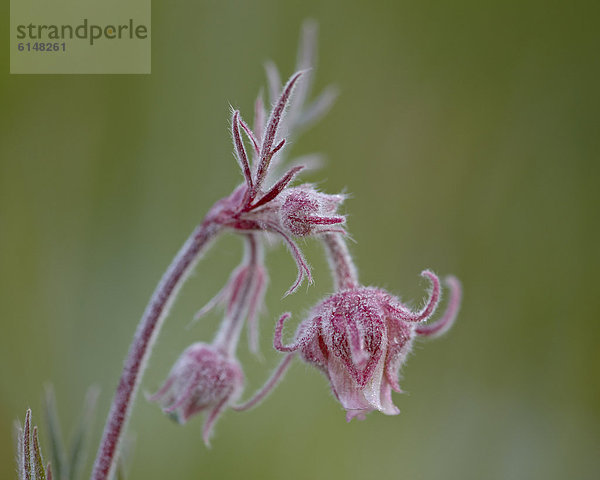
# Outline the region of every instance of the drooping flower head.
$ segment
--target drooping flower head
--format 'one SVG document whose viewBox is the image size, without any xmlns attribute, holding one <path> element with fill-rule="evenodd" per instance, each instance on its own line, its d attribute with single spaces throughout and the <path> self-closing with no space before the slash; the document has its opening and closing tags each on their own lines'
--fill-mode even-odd
<svg viewBox="0 0 600 480">
<path fill-rule="evenodd" d="M 447 282 L 451 290 L 451 296 L 446 313 L 435 323 L 429 326 L 420 325 L 433 315 L 440 299 L 440 283 L 438 277 L 430 271 L 424 271 L 422 275 L 431 281 L 432 287 L 427 304 L 418 312 L 412 311 L 393 296 L 384 290 L 372 287 L 360 287 L 343 290 L 329 297 L 315 307 L 305 321 L 299 325 L 293 345 L 282 345 L 283 324 L 290 314 L 283 315 L 277 324 L 274 341 L 275 349 L 284 352 L 299 351 L 302 359 L 318 368 L 329 379 L 333 392 L 347 412 L 347 421 L 355 417 L 364 419 L 366 413 L 376 410 L 388 415 L 396 415 L 400 410 L 392 403 L 391 391 L 402 392 L 398 383 L 399 371 L 411 349 L 413 339 L 418 335 L 433 335 L 447 329 L 455 319 L 460 300 L 460 285 L 454 277 L 449 277 Z"/>
<path fill-rule="evenodd" d="M 241 368 L 237 360 L 211 345 L 200 343 L 195 343 L 186 349 L 176 362 L 165 382 L 158 392 L 148 398 L 162 406 L 164 412 L 169 414 L 180 423 L 186 423 L 193 415 L 206 411 L 206 418 L 203 430 L 203 440 L 208 446 L 211 433 L 217 419 L 224 409 L 239 398 L 244 384 L 244 376 Z"/>
</svg>

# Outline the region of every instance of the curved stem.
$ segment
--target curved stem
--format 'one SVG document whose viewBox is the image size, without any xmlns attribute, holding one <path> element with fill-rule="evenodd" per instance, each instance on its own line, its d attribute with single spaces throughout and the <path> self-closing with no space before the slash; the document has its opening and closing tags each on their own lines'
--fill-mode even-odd
<svg viewBox="0 0 600 480">
<path fill-rule="evenodd" d="M 177 254 L 155 290 L 139 323 L 129 350 L 121 376 L 105 426 L 103 434 L 91 476 L 91 480 L 106 480 L 110 478 L 115 468 L 118 450 L 133 403 L 154 342 L 171 305 L 184 281 L 212 240 L 220 231 L 220 226 L 209 220 L 205 221 L 197 227 Z"/>
<path fill-rule="evenodd" d="M 233 307 L 232 311 L 228 312 L 219 331 L 216 336 L 214 344 L 219 346 L 226 354 L 233 355 L 236 349 L 243 324 L 247 312 L 254 296 L 257 294 L 256 275 L 257 269 L 262 261 L 262 250 L 258 239 L 255 234 L 247 234 L 245 237 L 245 259 L 243 263 L 243 279 L 240 286 L 239 284 L 231 294 L 229 307 Z"/>
<path fill-rule="evenodd" d="M 327 233 L 322 236 L 334 281 L 334 287 L 336 291 L 355 288 L 359 287 L 358 278 L 358 274 L 349 252 L 345 241 L 340 233 Z"/>
<path fill-rule="evenodd" d="M 231 407 L 237 411 L 244 411 L 252 408 L 266 398 L 279 382 L 286 372 L 294 356 L 294 352 L 285 356 L 279 365 L 265 384 L 252 398 L 240 405 L 235 405 Z"/>
</svg>

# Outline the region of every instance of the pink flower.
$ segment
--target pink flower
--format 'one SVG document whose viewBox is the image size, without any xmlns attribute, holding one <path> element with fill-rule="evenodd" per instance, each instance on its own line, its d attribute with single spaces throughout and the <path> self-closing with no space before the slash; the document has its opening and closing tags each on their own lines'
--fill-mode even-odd
<svg viewBox="0 0 600 480">
<path fill-rule="evenodd" d="M 386 291 L 372 287 L 360 287 L 343 290 L 327 298 L 313 309 L 308 319 L 301 323 L 297 330 L 294 344 L 282 345 L 282 333 L 284 322 L 291 314 L 284 314 L 277 324 L 274 341 L 275 349 L 284 352 L 299 351 L 305 361 L 316 366 L 329 379 L 333 392 L 347 412 L 347 421 L 355 417 L 363 420 L 367 412 L 377 410 L 387 415 L 395 415 L 400 412 L 391 399 L 391 391 L 402 392 L 398 383 L 399 371 L 411 349 L 415 336 L 438 334 L 448 329 L 454 320 L 458 311 L 461 293 L 459 281 L 453 277 L 446 279 L 452 293 L 447 310 L 440 320 L 429 326 L 421 326 L 435 311 L 440 299 L 440 283 L 438 277 L 430 271 L 425 271 L 421 274 L 432 282 L 432 289 L 426 304 L 419 312 L 412 311 Z"/>
<path fill-rule="evenodd" d="M 218 417 L 226 407 L 238 399 L 243 388 L 244 378 L 241 368 L 236 359 L 223 353 L 212 345 L 201 343 L 195 343 L 186 349 L 176 362 L 164 384 L 157 393 L 149 397 L 149 400 L 159 403 L 162 407 L 164 412 L 172 415 L 174 419 L 183 424 L 192 416 L 203 411 L 208 411 L 203 430 L 203 438 L 208 447 L 213 427 Z"/>
</svg>

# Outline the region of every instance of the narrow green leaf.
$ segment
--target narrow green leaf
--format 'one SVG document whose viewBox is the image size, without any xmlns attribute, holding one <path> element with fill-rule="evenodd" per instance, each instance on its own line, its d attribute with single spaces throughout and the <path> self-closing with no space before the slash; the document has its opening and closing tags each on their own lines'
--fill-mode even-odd
<svg viewBox="0 0 600 480">
<path fill-rule="evenodd" d="M 26 413 L 23 432 L 23 466 L 24 476 L 25 480 L 32 480 L 31 459 L 31 409 L 28 409 Z"/>
<path fill-rule="evenodd" d="M 37 425 L 33 427 L 33 432 L 34 468 L 36 480 L 46 480 L 46 476 L 43 462 L 39 441 Z"/>
<path fill-rule="evenodd" d="M 64 469 L 65 461 L 64 445 L 62 441 L 56 407 L 55 396 L 52 386 L 48 385 L 46 389 L 44 401 L 45 417 L 47 425 L 50 444 L 50 452 L 51 462 L 53 466 L 53 472 L 57 480 L 67 480 L 67 473 Z"/>
<path fill-rule="evenodd" d="M 84 464 L 87 447 L 87 442 L 89 438 L 89 433 L 93 419 L 97 400 L 99 393 L 98 387 L 89 387 L 84 404 L 84 410 L 79 423 L 72 437 L 69 459 L 69 480 L 76 480 L 81 478 L 83 464 Z"/>
<path fill-rule="evenodd" d="M 23 441 L 24 435 L 23 430 L 19 422 L 15 419 L 14 426 L 14 438 L 16 445 L 17 452 L 16 454 L 17 458 L 17 462 L 18 480 L 24 480 L 25 476 L 24 467 L 24 448 Z"/>
</svg>

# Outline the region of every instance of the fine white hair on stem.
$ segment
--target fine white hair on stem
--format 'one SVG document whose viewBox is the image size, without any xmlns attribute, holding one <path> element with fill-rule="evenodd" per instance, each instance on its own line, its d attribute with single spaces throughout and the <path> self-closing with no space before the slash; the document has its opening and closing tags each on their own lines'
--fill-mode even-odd
<svg viewBox="0 0 600 480">
<path fill-rule="evenodd" d="M 239 405 L 234 405 L 232 408 L 237 411 L 243 411 L 248 410 L 256 406 L 264 400 L 274 389 L 284 376 L 292 361 L 294 356 L 293 352 L 285 356 L 283 359 L 273 372 L 271 376 L 264 385 L 264 386 L 255 393 L 251 399 Z"/>
</svg>

